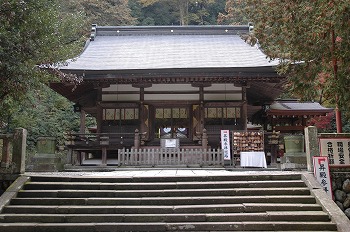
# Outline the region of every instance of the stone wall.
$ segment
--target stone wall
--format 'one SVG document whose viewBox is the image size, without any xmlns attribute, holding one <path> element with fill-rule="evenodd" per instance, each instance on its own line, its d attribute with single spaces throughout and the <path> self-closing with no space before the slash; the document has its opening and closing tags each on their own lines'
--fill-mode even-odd
<svg viewBox="0 0 350 232">
<path fill-rule="evenodd" d="M 350 167 L 346 167 L 348 168 L 332 168 L 331 171 L 332 183 L 332 187 L 334 198 L 334 200 L 339 207 L 345 214 L 350 220 Z"/>
</svg>

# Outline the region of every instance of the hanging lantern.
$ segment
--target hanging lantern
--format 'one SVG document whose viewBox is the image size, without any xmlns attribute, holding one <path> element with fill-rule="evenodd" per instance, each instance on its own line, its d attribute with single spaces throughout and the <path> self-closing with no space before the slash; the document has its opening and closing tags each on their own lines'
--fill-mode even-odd
<svg viewBox="0 0 350 232">
<path fill-rule="evenodd" d="M 73 105 L 74 111 L 75 112 L 81 112 L 81 105 L 78 103 L 77 103 Z"/>
</svg>

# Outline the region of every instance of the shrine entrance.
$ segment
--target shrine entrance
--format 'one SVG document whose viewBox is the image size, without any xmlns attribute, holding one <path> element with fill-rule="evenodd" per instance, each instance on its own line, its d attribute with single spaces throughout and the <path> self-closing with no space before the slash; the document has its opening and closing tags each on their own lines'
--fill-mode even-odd
<svg viewBox="0 0 350 232">
<path fill-rule="evenodd" d="M 190 128 L 189 111 L 188 107 L 157 107 L 155 111 L 155 132 L 157 138 L 174 138 L 185 139 L 190 138 Z"/>
</svg>

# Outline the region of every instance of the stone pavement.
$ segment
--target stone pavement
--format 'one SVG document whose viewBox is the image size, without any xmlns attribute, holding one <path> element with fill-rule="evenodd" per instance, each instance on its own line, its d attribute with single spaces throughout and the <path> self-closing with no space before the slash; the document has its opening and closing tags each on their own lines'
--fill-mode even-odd
<svg viewBox="0 0 350 232">
<path fill-rule="evenodd" d="M 89 172 L 85 171 L 77 172 L 26 172 L 26 175 L 35 176 L 35 175 L 46 176 L 88 176 L 123 177 L 138 177 L 167 176 L 165 177 L 172 176 L 228 176 L 251 175 L 266 175 L 291 174 L 306 172 L 307 171 L 280 171 L 258 170 L 236 171 L 230 171 L 223 169 L 131 169 L 122 169 L 114 171 L 94 172 Z"/>
</svg>

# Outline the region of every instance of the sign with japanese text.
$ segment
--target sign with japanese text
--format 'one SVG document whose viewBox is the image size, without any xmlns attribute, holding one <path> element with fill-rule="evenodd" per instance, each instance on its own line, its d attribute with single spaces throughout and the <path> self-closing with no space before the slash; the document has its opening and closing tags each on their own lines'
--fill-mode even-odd
<svg viewBox="0 0 350 232">
<path fill-rule="evenodd" d="M 230 143 L 229 130 L 221 130 L 221 147 L 224 152 L 224 160 L 231 160 Z"/>
<path fill-rule="evenodd" d="M 338 165 L 345 164 L 350 164 L 350 138 L 320 138 L 320 150 L 321 156 L 325 156 L 329 158 L 329 163 L 330 165 L 334 164 Z"/>
<path fill-rule="evenodd" d="M 313 159 L 314 171 L 314 175 L 327 194 L 333 199 L 333 197 L 331 183 L 329 168 L 329 161 L 328 157 L 322 156 L 314 156 Z"/>
</svg>

